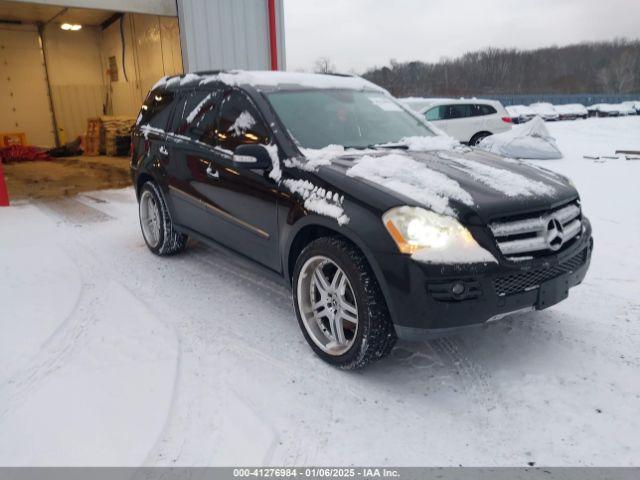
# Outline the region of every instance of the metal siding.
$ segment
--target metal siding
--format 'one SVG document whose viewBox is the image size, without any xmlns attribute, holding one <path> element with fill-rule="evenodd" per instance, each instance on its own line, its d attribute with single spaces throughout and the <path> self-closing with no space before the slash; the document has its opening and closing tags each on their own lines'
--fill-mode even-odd
<svg viewBox="0 0 640 480">
<path fill-rule="evenodd" d="M 184 67 L 187 72 L 222 69 L 242 69 L 265 70 L 270 69 L 269 38 L 267 0 L 177 0 Z M 279 65 L 281 69 L 285 68 L 283 21 L 283 0 L 276 0 L 279 54 Z"/>
</svg>

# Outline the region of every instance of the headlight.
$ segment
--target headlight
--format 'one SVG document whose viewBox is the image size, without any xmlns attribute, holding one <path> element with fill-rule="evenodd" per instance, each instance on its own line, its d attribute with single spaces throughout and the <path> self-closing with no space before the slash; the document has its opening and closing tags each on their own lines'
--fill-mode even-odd
<svg viewBox="0 0 640 480">
<path fill-rule="evenodd" d="M 416 260 L 431 263 L 461 263 L 496 262 L 495 258 L 486 250 L 479 246 L 468 230 L 453 217 L 442 215 L 417 207 L 402 206 L 394 208 L 385 213 L 382 218 L 385 226 L 401 253 L 410 254 Z"/>
</svg>

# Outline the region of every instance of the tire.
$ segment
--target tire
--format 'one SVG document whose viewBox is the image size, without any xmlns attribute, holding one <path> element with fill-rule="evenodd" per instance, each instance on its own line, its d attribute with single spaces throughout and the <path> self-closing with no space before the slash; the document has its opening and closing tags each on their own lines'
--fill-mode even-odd
<svg viewBox="0 0 640 480">
<path fill-rule="evenodd" d="M 352 244 L 342 239 L 334 237 L 322 237 L 313 241 L 303 249 L 296 261 L 293 278 L 293 302 L 299 324 L 305 338 L 317 355 L 327 363 L 346 369 L 360 368 L 389 354 L 397 339 L 386 303 L 378 283 L 364 255 Z M 332 307 L 327 307 L 332 301 L 316 301 L 323 298 L 318 287 L 321 282 L 315 279 L 318 267 L 323 274 L 335 272 L 333 277 L 324 277 L 327 281 L 338 284 L 330 298 L 334 298 Z M 341 317 L 343 327 L 339 328 L 330 320 L 331 311 L 339 313 L 332 318 Z M 335 282 L 339 269 L 346 279 L 344 288 L 340 289 L 339 282 Z M 335 341 L 328 337 L 338 338 L 340 334 L 332 335 L 335 326 L 336 332 L 342 331 L 344 342 Z M 353 317 L 353 312 L 357 312 L 355 325 L 348 317 Z M 321 303 L 325 305 L 313 310 L 312 305 Z"/>
<path fill-rule="evenodd" d="M 167 256 L 176 254 L 184 250 L 187 243 L 188 237 L 185 235 L 176 231 L 164 199 L 158 186 L 154 182 L 148 181 L 143 186 L 140 191 L 139 202 L 139 218 L 143 237 L 148 248 L 155 254 L 161 256 Z"/>
<path fill-rule="evenodd" d="M 474 135 L 469 142 L 469 146 L 477 146 L 481 140 L 491 135 L 491 133 L 487 132 L 479 132 Z"/>
</svg>

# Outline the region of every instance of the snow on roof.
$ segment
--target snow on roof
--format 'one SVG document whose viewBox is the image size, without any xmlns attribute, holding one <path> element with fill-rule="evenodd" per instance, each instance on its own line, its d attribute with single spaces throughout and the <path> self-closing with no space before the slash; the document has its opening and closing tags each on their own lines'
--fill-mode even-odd
<svg viewBox="0 0 640 480">
<path fill-rule="evenodd" d="M 555 105 L 554 108 L 558 113 L 567 114 L 586 115 L 588 112 L 584 105 L 575 103 L 576 104 L 569 104 Z"/>
<path fill-rule="evenodd" d="M 600 104 L 595 104 L 588 107 L 589 110 L 597 110 L 603 112 L 619 112 L 620 106 L 620 105 L 604 103 L 598 103 Z"/>
<path fill-rule="evenodd" d="M 232 86 L 249 85 L 257 87 L 281 88 L 288 87 L 300 87 L 324 89 L 374 90 L 386 93 L 384 89 L 360 77 L 322 74 L 276 71 L 252 71 L 232 70 L 218 73 L 191 73 L 181 77 L 163 77 L 153 86 L 152 90 L 163 86 L 190 85 L 203 85 L 218 81 Z"/>
<path fill-rule="evenodd" d="M 524 105 L 513 105 L 505 107 L 508 112 L 513 115 L 535 115 L 535 111 L 529 107 Z"/>
<path fill-rule="evenodd" d="M 529 107 L 533 110 L 538 113 L 548 114 L 552 114 L 557 113 L 554 107 L 551 103 L 543 102 L 539 102 L 537 103 L 532 103 Z"/>
</svg>

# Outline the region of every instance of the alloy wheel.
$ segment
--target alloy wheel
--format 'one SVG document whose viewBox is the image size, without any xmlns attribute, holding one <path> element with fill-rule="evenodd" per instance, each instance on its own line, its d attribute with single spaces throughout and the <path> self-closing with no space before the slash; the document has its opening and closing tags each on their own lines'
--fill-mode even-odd
<svg viewBox="0 0 640 480">
<path fill-rule="evenodd" d="M 336 356 L 346 353 L 353 345 L 356 337 L 358 326 L 358 312 L 357 303 L 353 289 L 346 274 L 335 262 L 322 255 L 312 257 L 305 262 L 298 277 L 297 294 L 298 307 L 307 332 L 315 344 L 326 353 Z"/>
</svg>

